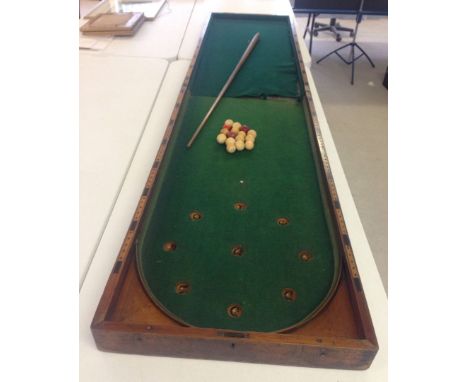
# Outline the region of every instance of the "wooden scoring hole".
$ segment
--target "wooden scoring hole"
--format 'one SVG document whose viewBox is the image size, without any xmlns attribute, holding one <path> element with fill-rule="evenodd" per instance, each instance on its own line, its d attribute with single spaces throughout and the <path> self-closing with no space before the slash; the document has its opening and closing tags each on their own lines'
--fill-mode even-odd
<svg viewBox="0 0 468 382">
<path fill-rule="evenodd" d="M 242 314 L 242 308 L 240 305 L 236 304 L 231 304 L 227 309 L 228 315 L 233 318 L 239 318 Z"/>
<path fill-rule="evenodd" d="M 277 224 L 283 226 L 288 225 L 289 223 L 289 219 L 284 217 L 281 217 L 277 219 Z"/>
<path fill-rule="evenodd" d="M 175 290 L 177 294 L 181 295 L 189 293 L 191 288 L 190 287 L 189 283 L 185 282 L 178 282 L 176 285 Z"/>
<path fill-rule="evenodd" d="M 172 241 L 170 241 L 163 244 L 163 250 L 167 252 L 170 252 L 175 251 L 175 250 L 177 247 L 176 243 Z"/>
<path fill-rule="evenodd" d="M 198 211 L 194 211 L 190 213 L 190 219 L 193 221 L 197 221 L 202 219 L 203 217 L 202 213 Z"/>
<path fill-rule="evenodd" d="M 237 245 L 233 247 L 231 253 L 235 256 L 242 256 L 244 253 L 244 249 L 241 245 Z"/>
<path fill-rule="evenodd" d="M 308 261 L 312 260 L 312 254 L 308 251 L 304 251 L 306 250 L 299 252 L 299 259 L 304 262 L 308 262 Z"/>
<path fill-rule="evenodd" d="M 237 202 L 234 204 L 234 208 L 239 211 L 244 210 L 248 207 L 247 206 L 245 203 L 241 202 Z"/>
<path fill-rule="evenodd" d="M 282 294 L 283 298 L 289 301 L 295 301 L 297 297 L 296 291 L 294 289 L 290 288 L 285 288 L 282 290 Z"/>
</svg>

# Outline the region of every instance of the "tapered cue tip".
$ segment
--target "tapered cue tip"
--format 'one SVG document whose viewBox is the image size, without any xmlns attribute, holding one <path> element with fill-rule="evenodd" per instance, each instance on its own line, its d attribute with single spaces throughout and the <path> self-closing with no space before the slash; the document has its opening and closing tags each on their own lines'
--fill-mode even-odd
<svg viewBox="0 0 468 382">
<path fill-rule="evenodd" d="M 258 41 L 261 34 L 258 31 L 252 38 L 242 56 L 234 69 L 209 110 L 189 141 L 186 146 L 189 149 L 208 119 L 227 89 L 230 85 L 239 70 L 255 47 Z"/>
</svg>

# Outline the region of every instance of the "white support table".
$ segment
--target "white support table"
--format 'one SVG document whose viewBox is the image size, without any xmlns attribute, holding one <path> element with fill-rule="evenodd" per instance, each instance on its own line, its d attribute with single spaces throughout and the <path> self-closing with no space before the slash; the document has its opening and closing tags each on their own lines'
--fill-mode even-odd
<svg viewBox="0 0 468 382">
<path fill-rule="evenodd" d="M 167 61 L 159 59 L 96 56 L 80 50 L 80 255 L 79 276 L 81 285 L 113 207 L 131 160 L 168 67 Z"/>
<path fill-rule="evenodd" d="M 122 36 L 113 37 L 91 36 L 80 36 L 88 39 L 92 39 L 98 41 L 100 45 L 96 45 L 96 50 L 92 52 L 99 55 L 100 54 L 122 56 L 161 58 L 172 62 L 178 58 L 179 50 L 185 35 L 186 28 L 192 13 L 196 0 L 169 0 L 162 8 L 154 21 L 149 20 L 145 21 L 135 35 L 130 37 Z M 83 18 L 80 22 L 80 26 L 88 21 Z"/>
<path fill-rule="evenodd" d="M 165 5 L 154 21 L 145 21 L 139 31 L 132 37 L 124 37 L 114 38 L 105 51 L 108 54 L 163 58 L 172 61 L 177 59 L 180 47 L 184 37 L 187 24 L 189 20 L 196 0 L 169 0 L 168 4 Z"/>
<path fill-rule="evenodd" d="M 212 380 L 235 381 L 243 380 L 294 381 L 308 380 L 325 382 L 368 381 L 387 381 L 387 298 L 349 188 L 311 75 L 307 73 L 324 140 L 344 215 L 379 342 L 380 349 L 370 369 L 363 371 L 332 370 L 201 360 L 142 356 L 101 352 L 96 349 L 89 327 L 100 297 L 128 227 L 169 119 L 189 64 L 189 60 L 181 60 L 170 64 L 146 126 L 128 170 L 80 293 L 80 381 L 165 381 L 203 381 Z M 179 58 L 191 59 L 210 11 L 283 14 L 292 13 L 288 0 L 261 1 L 197 0 L 180 49 Z M 303 57 L 309 55 L 303 42 L 300 47 Z M 112 171 L 113 163 L 108 163 L 107 171 Z M 149 115 L 142 112 L 142 118 L 146 119 Z M 81 150 L 82 158 L 89 155 Z M 177 1 L 171 0 L 171 5 Z"/>
<path fill-rule="evenodd" d="M 151 362 L 151 357 L 143 357 L 105 353 L 97 350 L 89 327 L 96 307 L 117 254 L 119 250 L 146 182 L 147 178 L 177 99 L 181 87 L 190 63 L 186 60 L 174 62 L 170 65 L 160 91 L 160 95 L 157 100 L 152 111 L 138 148 L 128 172 L 96 254 L 80 293 L 80 374 L 82 381 L 128 381 L 139 380 L 135 376 L 139 373 L 137 365 L 143 360 Z"/>
</svg>

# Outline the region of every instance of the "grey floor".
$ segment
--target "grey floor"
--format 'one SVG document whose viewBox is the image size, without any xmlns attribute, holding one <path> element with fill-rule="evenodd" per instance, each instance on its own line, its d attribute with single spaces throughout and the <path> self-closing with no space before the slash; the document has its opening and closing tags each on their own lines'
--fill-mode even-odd
<svg viewBox="0 0 468 382">
<path fill-rule="evenodd" d="M 376 68 L 372 68 L 363 56 L 356 64 L 354 85 L 350 85 L 351 66 L 345 65 L 335 54 L 317 65 L 319 58 L 338 47 L 352 41 L 348 34 L 344 33 L 342 42 L 338 43 L 327 31 L 313 38 L 312 61 L 311 70 L 352 193 L 386 291 L 388 287 L 387 208 L 387 125 L 388 121 L 387 90 L 381 85 L 388 63 L 387 18 L 365 18 L 359 27 L 357 41 L 376 64 Z M 307 21 L 307 16 L 296 15 L 299 28 L 298 32 L 303 32 Z M 355 22 L 354 18 L 339 19 L 342 26 L 354 27 Z M 320 18 L 320 22 L 326 22 L 330 19 Z M 310 38 L 306 37 L 306 46 Z M 347 57 L 347 50 L 343 55 Z"/>
</svg>

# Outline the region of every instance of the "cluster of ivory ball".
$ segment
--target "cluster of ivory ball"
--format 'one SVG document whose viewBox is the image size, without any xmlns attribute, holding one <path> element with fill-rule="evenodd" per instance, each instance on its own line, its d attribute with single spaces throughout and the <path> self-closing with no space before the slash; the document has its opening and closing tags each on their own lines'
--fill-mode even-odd
<svg viewBox="0 0 468 382">
<path fill-rule="evenodd" d="M 237 151 L 249 150 L 253 150 L 255 145 L 255 141 L 257 134 L 255 130 L 251 129 L 246 125 L 242 125 L 242 124 L 229 119 L 225 121 L 223 126 L 216 138 L 218 143 L 226 145 L 226 151 L 229 153 L 233 153 Z"/>
</svg>

